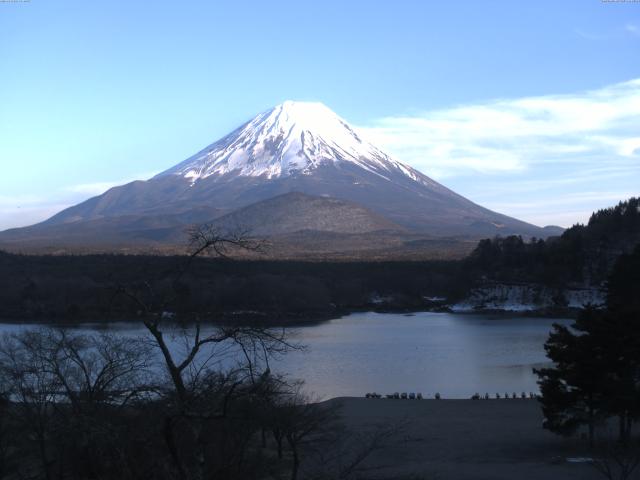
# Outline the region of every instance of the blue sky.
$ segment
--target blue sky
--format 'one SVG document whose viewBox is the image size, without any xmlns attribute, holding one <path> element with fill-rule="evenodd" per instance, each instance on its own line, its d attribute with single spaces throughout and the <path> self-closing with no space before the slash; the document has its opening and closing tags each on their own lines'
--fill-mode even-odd
<svg viewBox="0 0 640 480">
<path fill-rule="evenodd" d="M 30 224 L 116 184 L 157 173 L 181 161 L 261 111 L 287 99 L 320 101 L 363 130 L 371 140 L 396 156 L 478 203 L 538 224 L 570 225 L 587 219 L 589 212 L 640 192 L 640 2 L 566 1 L 374 1 L 270 2 L 82 0 L 33 0 L 22 3 L 0 3 L 0 229 Z"/>
</svg>

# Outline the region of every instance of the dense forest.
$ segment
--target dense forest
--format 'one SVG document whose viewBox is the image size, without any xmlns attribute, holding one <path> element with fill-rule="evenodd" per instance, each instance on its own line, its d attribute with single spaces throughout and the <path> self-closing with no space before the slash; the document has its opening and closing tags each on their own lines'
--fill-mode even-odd
<svg viewBox="0 0 640 480">
<path fill-rule="evenodd" d="M 140 315 L 138 305 L 114 294 L 125 285 L 143 297 L 164 298 L 163 308 L 172 316 L 230 322 L 250 319 L 272 323 L 304 322 L 328 318 L 348 312 L 362 310 L 423 310 L 443 307 L 436 297 L 454 301 L 465 297 L 472 288 L 489 283 L 534 283 L 560 289 L 569 285 L 602 286 L 615 260 L 622 254 L 630 252 L 640 241 L 640 199 L 633 198 L 614 207 L 598 211 L 592 215 L 587 225 L 577 225 L 567 230 L 559 237 L 527 240 L 513 236 L 482 240 L 469 257 L 460 261 L 370 261 L 320 262 L 253 260 L 201 257 L 190 260 L 184 256 L 106 255 L 19 255 L 0 252 L 0 317 L 6 320 L 71 323 L 92 320 L 129 320 Z"/>
<path fill-rule="evenodd" d="M 597 211 L 592 214 L 587 225 L 578 224 L 568 229 L 559 237 L 554 237 L 544 240 L 532 238 L 529 242 L 515 236 L 481 240 L 469 258 L 464 261 L 467 270 L 473 272 L 476 279 L 484 276 L 494 281 L 511 282 L 534 282 L 552 286 L 561 286 L 573 283 L 585 285 L 599 285 L 604 282 L 617 258 L 622 254 L 631 252 L 640 241 L 640 198 L 632 198 L 613 207 Z"/>
<path fill-rule="evenodd" d="M 232 320 L 237 317 L 243 320 L 256 316 L 258 321 L 282 322 L 324 319 L 344 312 L 365 309 L 385 308 L 414 310 L 429 307 L 429 301 L 423 297 L 462 295 L 467 287 L 460 277 L 461 263 L 441 261 L 415 262 L 338 262 L 243 261 L 215 258 L 198 258 L 193 261 L 187 274 L 175 281 L 186 262 L 185 257 L 167 257 L 112 255 L 67 256 L 29 256 L 2 254 L 0 260 L 0 318 L 22 321 L 59 322 L 74 322 L 90 320 L 126 320 L 140 314 L 136 304 L 115 294 L 122 285 L 132 289 L 144 297 L 154 296 L 166 299 L 165 309 L 182 318 L 197 315 L 204 318 Z"/>
</svg>

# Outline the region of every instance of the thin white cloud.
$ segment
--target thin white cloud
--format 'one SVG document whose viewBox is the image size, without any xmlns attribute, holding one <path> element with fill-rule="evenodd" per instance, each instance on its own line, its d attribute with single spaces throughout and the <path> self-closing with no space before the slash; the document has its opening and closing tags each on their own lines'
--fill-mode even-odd
<svg viewBox="0 0 640 480">
<path fill-rule="evenodd" d="M 146 173 L 109 182 L 99 182 L 71 185 L 60 189 L 45 197 L 37 195 L 18 195 L 12 196 L 0 195 L 0 231 L 11 228 L 27 226 L 46 220 L 55 214 L 67 208 L 94 196 L 102 194 L 110 188 L 128 183 L 135 180 L 147 179 L 153 176 L 158 172 Z"/>
<path fill-rule="evenodd" d="M 640 36 L 640 25 L 633 23 L 626 23 L 628 24 L 622 25 L 617 28 L 603 32 L 596 33 L 591 31 L 587 31 L 580 28 L 574 28 L 573 32 L 579 37 L 586 40 L 595 42 L 617 40 L 625 39 L 625 36 L 629 34 L 633 36 Z"/>
<path fill-rule="evenodd" d="M 594 90 L 564 95 L 550 95 L 510 99 L 498 99 L 408 115 L 390 116 L 378 119 L 361 128 L 363 135 L 402 161 L 445 183 L 459 193 L 485 206 L 539 225 L 556 224 L 566 226 L 587 220 L 591 212 L 640 193 L 640 78 Z"/>
<path fill-rule="evenodd" d="M 83 194 L 90 195 L 99 195 L 105 192 L 111 188 L 115 186 L 119 185 L 119 183 L 113 182 L 95 182 L 93 183 L 79 184 L 70 186 L 65 188 L 66 191 L 73 193 Z"/>
<path fill-rule="evenodd" d="M 38 223 L 54 215 L 60 211 L 73 205 L 71 204 L 59 204 L 44 203 L 37 205 L 22 206 L 14 207 L 10 207 L 0 204 L 0 231 L 13 228 L 28 226 Z"/>
<path fill-rule="evenodd" d="M 534 165 L 547 162 L 594 161 L 595 157 L 611 160 L 640 159 L 640 78 L 597 90 L 588 91 L 573 95 L 556 95 L 497 100 L 410 115 L 401 115 L 382 118 L 362 128 L 365 136 L 388 150 L 400 159 L 427 173 L 440 178 L 471 170 L 488 173 L 522 171 Z"/>
<path fill-rule="evenodd" d="M 588 40 L 595 41 L 605 40 L 609 38 L 607 35 L 590 33 L 578 28 L 575 28 L 574 31 L 575 34 L 580 37 Z"/>
<path fill-rule="evenodd" d="M 71 203 L 52 202 L 50 198 L 33 195 L 18 195 L 14 196 L 0 195 L 0 231 L 5 229 L 26 226 L 34 224 L 46 219 L 61 210 L 71 205 Z"/>
<path fill-rule="evenodd" d="M 591 201 L 607 201 L 613 204 L 620 200 L 621 196 L 624 198 L 632 197 L 636 192 L 582 192 L 580 193 L 570 193 L 554 198 L 544 198 L 528 202 L 519 202 L 495 203 L 491 206 L 498 209 L 504 209 L 508 208 L 517 209 L 522 211 L 533 210 L 539 210 L 545 208 L 552 208 L 560 206 L 575 205 Z"/>
<path fill-rule="evenodd" d="M 640 26 L 637 26 L 639 25 L 628 23 L 630 24 L 625 25 L 625 30 L 630 33 L 637 36 L 640 36 Z"/>
<path fill-rule="evenodd" d="M 508 211 L 510 215 L 523 219 L 538 225 L 559 225 L 567 227 L 577 223 L 586 223 L 593 212 L 598 209 L 615 205 L 621 200 L 637 195 L 636 191 L 586 191 L 573 193 L 559 193 L 551 197 L 544 196 L 525 201 L 516 200 L 509 202 L 501 201 L 484 203 L 485 206 L 497 211 Z"/>
<path fill-rule="evenodd" d="M 145 180 L 152 177 L 159 172 L 147 172 L 138 175 L 132 176 L 109 182 L 100 182 L 86 183 L 69 186 L 64 189 L 68 192 L 92 196 L 99 195 L 116 186 L 122 185 L 137 180 Z"/>
</svg>

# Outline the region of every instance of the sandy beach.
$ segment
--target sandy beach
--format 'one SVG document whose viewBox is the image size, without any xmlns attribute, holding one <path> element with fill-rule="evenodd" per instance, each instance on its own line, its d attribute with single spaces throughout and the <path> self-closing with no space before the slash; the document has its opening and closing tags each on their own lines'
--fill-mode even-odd
<svg viewBox="0 0 640 480">
<path fill-rule="evenodd" d="M 589 456 L 587 446 L 584 441 L 562 438 L 542 429 L 542 414 L 537 400 L 404 400 L 349 398 L 337 398 L 328 402 L 341 402 L 343 419 L 348 429 L 360 430 L 381 423 L 404 423 L 405 427 L 395 440 L 372 458 L 370 465 L 381 468 L 375 473 L 382 478 L 392 478 L 402 475 L 413 475 L 420 479 L 528 480 L 541 479 L 586 480 L 602 478 L 592 465 L 571 462 L 566 459 Z"/>
</svg>

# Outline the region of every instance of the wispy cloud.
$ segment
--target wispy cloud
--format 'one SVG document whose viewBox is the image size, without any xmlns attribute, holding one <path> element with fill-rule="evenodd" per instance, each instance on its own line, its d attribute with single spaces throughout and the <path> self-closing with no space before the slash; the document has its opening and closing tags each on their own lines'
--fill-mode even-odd
<svg viewBox="0 0 640 480">
<path fill-rule="evenodd" d="M 610 35 L 601 34 L 597 34 L 585 31 L 579 28 L 575 28 L 573 31 L 577 36 L 587 40 L 596 41 L 606 40 L 610 38 Z"/>
<path fill-rule="evenodd" d="M 599 89 L 567 95 L 550 95 L 509 99 L 500 99 L 407 115 L 388 116 L 371 122 L 362 128 L 363 134 L 373 142 L 428 175 L 439 179 L 482 204 L 536 223 L 551 223 L 543 220 L 563 219 L 563 225 L 586 220 L 590 211 L 640 191 L 640 78 Z M 524 197 L 529 207 L 525 209 L 517 203 Z M 544 205 L 538 200 L 545 196 Z"/>
<path fill-rule="evenodd" d="M 69 186 L 64 189 L 65 191 L 78 194 L 94 196 L 99 195 L 116 186 L 122 185 L 137 180 L 145 180 L 150 178 L 160 172 L 146 172 L 140 174 L 119 179 L 114 181 L 86 183 L 73 185 Z"/>
<path fill-rule="evenodd" d="M 67 207 L 71 206 L 72 202 L 66 202 L 54 201 L 50 198 L 36 195 L 29 195 L 7 196 L 0 195 L 0 231 L 11 228 L 31 225 L 42 221 Z"/>
<path fill-rule="evenodd" d="M 609 30 L 605 32 L 597 32 L 587 31 L 580 28 L 574 28 L 573 30 L 574 34 L 581 38 L 589 41 L 598 42 L 605 41 L 620 40 L 628 36 L 629 34 L 635 36 L 640 36 L 640 26 L 635 23 L 626 23 L 628 24 L 622 25 L 615 29 Z"/>
<path fill-rule="evenodd" d="M 637 36 L 640 36 L 640 26 L 636 24 L 629 23 L 625 25 L 625 29 L 627 32 Z"/>
<path fill-rule="evenodd" d="M 111 188 L 121 184 L 116 182 L 96 182 L 92 183 L 89 183 L 73 185 L 66 187 L 65 190 L 69 192 L 87 195 L 99 195 L 105 192 Z"/>
<path fill-rule="evenodd" d="M 534 164 L 550 162 L 595 162 L 594 158 L 640 159 L 640 78 L 605 88 L 572 95 L 541 96 L 516 99 L 503 99 L 423 113 L 418 115 L 404 115 L 381 118 L 363 129 L 365 134 L 376 143 L 385 147 L 401 159 L 437 177 L 455 175 L 459 170 L 485 172 L 525 170 Z"/>
<path fill-rule="evenodd" d="M 16 195 L 12 196 L 0 195 L 0 231 L 5 229 L 26 226 L 43 221 L 62 210 L 94 196 L 102 194 L 110 188 L 137 180 L 150 178 L 158 172 L 147 172 L 142 174 L 107 182 L 86 183 L 66 186 L 46 196 L 34 195 Z"/>
</svg>

